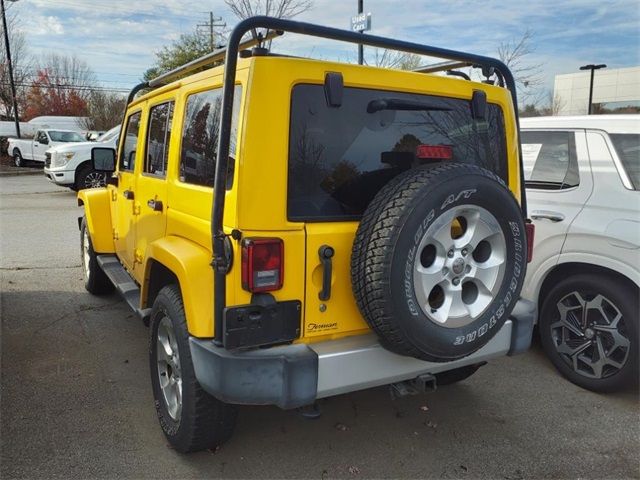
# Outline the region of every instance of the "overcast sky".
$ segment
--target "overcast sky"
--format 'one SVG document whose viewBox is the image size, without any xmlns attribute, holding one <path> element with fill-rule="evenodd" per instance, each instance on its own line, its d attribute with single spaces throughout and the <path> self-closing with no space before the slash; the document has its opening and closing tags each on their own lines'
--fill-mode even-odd
<svg viewBox="0 0 640 480">
<path fill-rule="evenodd" d="M 500 42 L 519 38 L 527 27 L 534 32 L 533 44 L 536 52 L 530 56 L 531 62 L 543 64 L 546 88 L 552 88 L 554 74 L 575 72 L 584 63 L 606 63 L 610 68 L 640 65 L 640 0 L 522 0 L 480 1 L 458 0 L 365 0 L 365 11 L 373 14 L 373 28 L 371 33 L 485 55 L 495 55 Z M 207 20 L 209 10 L 222 17 L 230 29 L 236 21 L 222 0 L 21 0 L 14 4 L 6 3 L 17 17 L 18 25 L 26 33 L 29 50 L 35 55 L 50 51 L 75 55 L 86 61 L 95 72 L 103 86 L 118 89 L 128 89 L 138 82 L 143 72 L 153 64 L 155 51 Z M 330 59 L 356 61 L 356 47 L 290 35 L 276 41 L 277 51 Z M 340 28 L 349 28 L 349 18 L 357 11 L 357 0 L 315 0 L 313 9 L 296 18 Z"/>
</svg>

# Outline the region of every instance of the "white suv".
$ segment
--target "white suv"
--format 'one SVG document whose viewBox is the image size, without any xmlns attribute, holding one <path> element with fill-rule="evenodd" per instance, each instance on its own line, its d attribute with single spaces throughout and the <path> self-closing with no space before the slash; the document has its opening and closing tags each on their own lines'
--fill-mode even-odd
<svg viewBox="0 0 640 480">
<path fill-rule="evenodd" d="M 527 118 L 520 121 L 529 214 L 536 228 L 533 262 L 529 265 L 522 296 L 539 304 L 539 329 L 544 349 L 556 368 L 571 381 L 585 388 L 598 391 L 609 391 L 621 388 L 638 381 L 640 260 L 640 115 L 600 115 L 596 116 Z"/>
<path fill-rule="evenodd" d="M 52 182 L 76 190 L 105 186 L 105 172 L 98 172 L 93 169 L 91 161 L 91 151 L 93 147 L 115 147 L 119 138 L 120 126 L 116 126 L 104 134 L 95 142 L 85 142 L 61 145 L 50 149 L 45 153 L 45 162 L 44 175 Z"/>
</svg>

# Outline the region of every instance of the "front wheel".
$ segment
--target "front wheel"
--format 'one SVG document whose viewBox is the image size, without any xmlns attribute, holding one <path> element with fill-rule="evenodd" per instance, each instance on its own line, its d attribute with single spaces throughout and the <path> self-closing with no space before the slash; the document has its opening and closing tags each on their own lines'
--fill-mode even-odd
<svg viewBox="0 0 640 480">
<path fill-rule="evenodd" d="M 189 346 L 189 340 L 183 304 L 179 288 L 175 284 L 161 288 L 154 302 L 151 315 L 151 331 L 149 348 L 150 371 L 157 415 L 163 432 L 173 448 L 184 453 L 206 449 L 214 449 L 228 440 L 233 432 L 237 413 L 235 408 L 212 397 L 202 389 L 196 378 Z"/>
<path fill-rule="evenodd" d="M 539 327 L 543 348 L 558 371 L 573 383 L 589 390 L 604 392 L 619 390 L 638 382 L 638 315 L 639 309 L 638 290 L 627 287 L 606 276 L 591 274 L 582 274 L 569 277 L 559 282 L 544 298 L 539 321 Z"/>
<path fill-rule="evenodd" d="M 83 277 L 86 290 L 96 295 L 109 293 L 113 291 L 114 286 L 102 269 L 98 263 L 96 253 L 95 253 L 87 227 L 86 217 L 84 217 L 81 224 L 81 260 L 83 272 Z"/>
<path fill-rule="evenodd" d="M 22 167 L 26 166 L 26 162 L 22 156 L 20 151 L 16 149 L 13 153 L 14 165 L 17 167 Z"/>
<path fill-rule="evenodd" d="M 98 188 L 106 186 L 106 174 L 103 172 L 99 172 L 93 169 L 91 165 L 86 164 L 77 171 L 74 189 L 78 191 L 83 189 Z"/>
</svg>

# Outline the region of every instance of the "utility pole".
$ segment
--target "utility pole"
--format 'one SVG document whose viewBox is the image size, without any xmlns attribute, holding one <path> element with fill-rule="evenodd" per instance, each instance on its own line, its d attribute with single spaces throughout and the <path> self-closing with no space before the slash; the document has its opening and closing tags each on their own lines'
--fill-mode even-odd
<svg viewBox="0 0 640 480">
<path fill-rule="evenodd" d="M 209 29 L 210 41 L 210 50 L 212 51 L 216 48 L 215 41 L 215 36 L 214 27 L 226 27 L 226 23 L 216 23 L 218 22 L 222 22 L 222 17 L 214 17 L 213 12 L 211 11 L 207 13 L 209 13 L 209 21 L 201 24 L 197 24 L 197 27 L 204 27 Z"/>
<path fill-rule="evenodd" d="M 363 64 L 363 44 L 359 44 L 358 47 L 358 64 L 361 65 Z M 363 1 L 365 0 L 358 0 L 358 14 L 362 14 L 364 12 L 363 5 Z"/>
<path fill-rule="evenodd" d="M 606 68 L 607 65 L 603 64 L 589 64 L 580 67 L 579 66 L 580 70 L 590 70 L 590 85 L 589 92 L 588 111 L 588 115 L 592 115 L 592 101 L 593 93 L 594 75 L 594 71 L 602 68 Z"/>
<path fill-rule="evenodd" d="M 1 10 L 4 35 L 4 39 L 7 58 L 7 62 L 9 77 L 14 113 L 14 119 L 17 139 L 21 137 L 20 130 L 18 112 L 17 100 L 13 72 L 8 33 L 4 0 L 0 0 L 0 4 Z M 8 0 L 11 1 L 18 1 L 16 0 Z"/>
</svg>

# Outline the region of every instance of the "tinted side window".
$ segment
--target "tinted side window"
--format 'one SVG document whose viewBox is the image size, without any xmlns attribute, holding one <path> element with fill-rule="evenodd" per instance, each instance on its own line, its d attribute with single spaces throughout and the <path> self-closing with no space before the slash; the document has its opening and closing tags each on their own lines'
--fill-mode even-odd
<svg viewBox="0 0 640 480">
<path fill-rule="evenodd" d="M 167 167 L 173 109 L 174 102 L 168 102 L 162 104 L 153 106 L 150 111 L 147 142 L 146 147 L 146 154 L 144 172 L 160 176 L 165 176 Z"/>
<path fill-rule="evenodd" d="M 574 187 L 579 185 L 579 175 L 574 132 L 558 131 L 521 131 L 521 138 L 526 186 L 534 188 L 555 190 Z"/>
<path fill-rule="evenodd" d="M 609 134 L 614 146 L 617 154 L 622 163 L 625 170 L 633 186 L 634 190 L 640 190 L 640 134 Z"/>
<path fill-rule="evenodd" d="M 135 160 L 138 136 L 140 124 L 141 112 L 137 112 L 129 116 L 125 133 L 125 137 L 120 151 L 119 162 L 120 170 L 125 170 L 132 171 L 135 166 Z"/>
<path fill-rule="evenodd" d="M 441 146 L 452 151 L 451 161 L 475 164 L 492 171 L 507 182 L 507 162 L 503 113 L 497 105 L 489 104 L 485 121 L 472 119 L 470 101 L 461 99 L 356 88 L 345 88 L 342 105 L 338 108 L 327 107 L 323 85 L 296 85 L 292 92 L 288 176 L 288 217 L 293 220 L 322 221 L 358 219 L 378 191 L 390 180 L 401 172 L 429 161 L 416 158 L 419 145 Z"/>
<path fill-rule="evenodd" d="M 222 90 L 219 88 L 190 95 L 187 100 L 182 136 L 180 167 L 180 180 L 184 182 L 213 188 L 214 181 L 218 142 L 218 138 L 222 101 Z M 237 137 L 238 117 L 241 98 L 241 87 L 235 87 L 230 149 L 229 171 L 227 177 L 227 189 L 232 183 Z"/>
</svg>

